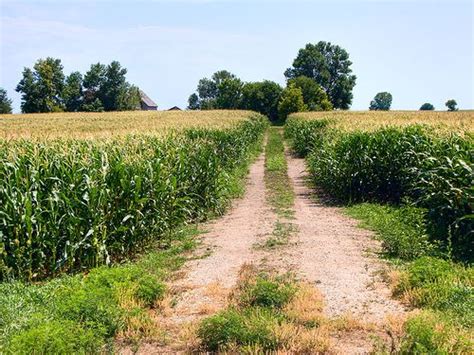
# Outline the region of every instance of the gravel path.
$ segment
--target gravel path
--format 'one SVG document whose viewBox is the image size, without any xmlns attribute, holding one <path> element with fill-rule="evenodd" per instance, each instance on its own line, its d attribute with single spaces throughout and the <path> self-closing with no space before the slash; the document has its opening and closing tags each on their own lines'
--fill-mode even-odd
<svg viewBox="0 0 474 355">
<path fill-rule="evenodd" d="M 293 183 L 296 195 L 295 210 L 296 224 L 299 230 L 297 244 L 292 252 L 295 266 L 307 280 L 315 283 L 325 297 L 327 315 L 331 317 L 349 314 L 365 321 L 378 323 L 391 313 L 398 314 L 404 310 L 400 303 L 391 298 L 389 289 L 380 279 L 377 275 L 384 265 L 372 252 L 381 247 L 369 231 L 358 228 L 357 221 L 343 214 L 340 208 L 328 206 L 318 201 L 306 183 L 307 172 L 304 160 L 292 157 L 288 153 L 288 173 Z"/>
</svg>

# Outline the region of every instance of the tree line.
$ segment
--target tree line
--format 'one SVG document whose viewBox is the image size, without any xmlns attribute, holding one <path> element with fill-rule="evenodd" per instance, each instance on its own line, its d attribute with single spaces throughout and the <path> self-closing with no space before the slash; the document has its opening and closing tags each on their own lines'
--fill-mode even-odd
<svg viewBox="0 0 474 355">
<path fill-rule="evenodd" d="M 22 94 L 21 109 L 22 113 L 67 112 L 85 111 L 89 112 L 134 110 L 138 108 L 140 103 L 139 88 L 127 82 L 126 77 L 127 69 L 122 67 L 118 61 L 113 61 L 107 65 L 99 63 L 91 65 L 90 69 L 83 75 L 76 70 L 65 77 L 63 70 L 63 66 L 60 59 L 48 57 L 37 61 L 32 68 L 24 68 L 21 80 L 16 87 L 16 91 Z M 0 89 L 0 113 L 11 113 L 11 101 L 7 96 L 5 90 Z"/>
<path fill-rule="evenodd" d="M 321 40 L 316 44 L 308 44 L 299 51 L 292 64 L 284 73 L 287 80 L 286 87 L 282 87 L 278 83 L 267 80 L 259 82 L 244 82 L 233 74 L 225 70 L 218 71 L 210 77 L 199 80 L 196 91 L 188 98 L 188 109 L 195 110 L 230 109 L 244 109 L 256 111 L 268 116 L 271 120 L 284 119 L 293 112 L 308 111 L 326 111 L 336 109 L 349 110 L 353 97 L 352 91 L 356 83 L 356 77 L 352 72 L 348 51 L 339 46 Z M 138 109 L 140 102 L 140 90 L 126 81 L 127 70 L 114 60 L 108 66 L 99 63 L 92 64 L 89 71 L 83 75 L 76 71 L 65 77 L 63 71 L 63 67 L 59 59 L 48 58 L 38 60 L 32 69 L 24 68 L 23 77 L 15 90 L 22 94 L 21 108 L 23 113 L 69 111 L 117 111 Z M 390 110 L 393 96 L 387 92 L 379 92 L 370 103 L 369 110 Z M 0 113 L 11 113 L 11 100 L 6 96 L 6 91 L 0 88 Z M 452 99 L 446 102 L 449 111 L 457 111 L 457 102 Z M 434 105 L 425 102 L 419 110 L 434 110 Z"/>
</svg>

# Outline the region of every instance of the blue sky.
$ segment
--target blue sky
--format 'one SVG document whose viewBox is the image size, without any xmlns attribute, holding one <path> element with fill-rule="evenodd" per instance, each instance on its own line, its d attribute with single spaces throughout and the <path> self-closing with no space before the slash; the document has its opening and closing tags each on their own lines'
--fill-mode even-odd
<svg viewBox="0 0 474 355">
<path fill-rule="evenodd" d="M 0 0 L 1 7 L 0 18 L 0 87 L 4 87 L 13 99 L 15 110 L 19 110 L 20 96 L 13 90 L 20 79 L 23 67 L 33 65 L 36 59 L 48 56 L 61 58 L 66 74 L 75 70 L 85 72 L 92 63 L 119 60 L 128 70 L 128 80 L 140 87 L 164 109 L 177 105 L 185 108 L 188 97 L 195 89 L 199 79 L 221 69 L 228 69 L 245 81 L 272 80 L 285 84 L 283 72 L 290 66 L 299 49 L 309 42 L 330 41 L 343 47 L 349 52 L 357 79 L 352 110 L 366 110 L 370 101 L 379 90 L 393 93 L 393 109 L 418 109 L 423 102 L 432 102 L 437 109 L 445 109 L 444 102 L 450 98 L 455 98 L 461 108 L 474 108 L 473 2 L 469 0 L 424 0 L 378 1 L 374 0 L 290 1 L 185 0 L 181 1 L 117 1 Z"/>
</svg>

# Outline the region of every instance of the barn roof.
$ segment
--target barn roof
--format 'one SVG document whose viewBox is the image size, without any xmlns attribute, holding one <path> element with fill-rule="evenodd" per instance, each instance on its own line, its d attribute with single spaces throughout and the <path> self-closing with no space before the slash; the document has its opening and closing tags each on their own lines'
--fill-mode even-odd
<svg viewBox="0 0 474 355">
<path fill-rule="evenodd" d="M 140 93 L 141 101 L 143 102 L 148 106 L 152 106 L 157 107 L 157 104 L 148 96 L 141 90 L 140 89 Z"/>
</svg>

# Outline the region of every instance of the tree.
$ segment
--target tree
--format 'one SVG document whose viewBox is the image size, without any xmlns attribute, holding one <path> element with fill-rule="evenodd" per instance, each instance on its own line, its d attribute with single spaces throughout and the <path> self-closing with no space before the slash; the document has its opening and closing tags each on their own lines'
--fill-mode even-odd
<svg viewBox="0 0 474 355">
<path fill-rule="evenodd" d="M 299 76 L 288 81 L 289 84 L 293 84 L 302 91 L 304 101 L 310 111 L 325 111 L 332 110 L 333 106 L 329 100 L 327 95 L 320 85 L 310 78 L 303 76 Z"/>
<path fill-rule="evenodd" d="M 0 88 L 0 114 L 11 114 L 12 112 L 12 100 L 8 98 L 6 89 Z"/>
<path fill-rule="evenodd" d="M 82 109 L 85 111 L 90 111 L 95 112 L 104 110 L 102 100 L 103 96 L 102 92 L 105 81 L 106 71 L 106 66 L 100 63 L 95 63 L 97 64 L 92 64 L 88 72 L 84 76 L 83 84 L 84 92 L 84 101 Z"/>
<path fill-rule="evenodd" d="M 390 110 L 391 105 L 392 101 L 392 96 L 390 93 L 386 92 L 379 92 L 374 98 L 371 102 L 370 105 L 369 110 L 382 110 L 386 111 Z"/>
<path fill-rule="evenodd" d="M 105 73 L 105 78 L 100 89 L 100 94 L 101 98 L 105 111 L 115 111 L 124 110 L 121 104 L 121 97 L 127 94 L 127 90 L 129 90 L 129 85 L 126 81 L 126 77 L 127 69 L 121 67 L 120 63 L 117 61 L 112 61 L 107 67 Z"/>
<path fill-rule="evenodd" d="M 217 88 L 216 107 L 220 109 L 236 109 L 240 107 L 240 104 L 243 84 L 241 80 L 237 78 L 225 78 L 217 84 Z"/>
<path fill-rule="evenodd" d="M 307 44 L 304 48 L 300 49 L 296 58 L 293 62 L 293 67 L 286 70 L 285 75 L 289 80 L 301 76 L 305 76 L 312 79 L 319 84 L 328 96 L 334 108 L 339 109 L 348 109 L 351 105 L 353 96 L 352 91 L 356 81 L 356 76 L 351 74 L 352 72 L 351 68 L 352 63 L 349 59 L 347 51 L 337 45 L 333 45 L 329 42 L 320 41 L 316 44 Z"/>
<path fill-rule="evenodd" d="M 457 106 L 457 102 L 453 99 L 448 100 L 445 104 L 447 108 L 448 106 L 448 111 L 456 111 L 458 110 Z"/>
<path fill-rule="evenodd" d="M 83 100 L 83 94 L 82 83 L 83 79 L 81 73 L 76 71 L 72 73 L 66 77 L 64 89 L 63 94 L 63 99 L 65 107 L 68 112 L 75 112 L 80 111 L 82 106 Z"/>
<path fill-rule="evenodd" d="M 23 72 L 23 77 L 17 86 L 16 91 L 22 93 L 22 102 L 21 104 L 22 112 L 48 112 L 63 111 L 62 97 L 64 86 L 64 80 L 63 67 L 60 59 L 56 59 L 49 57 L 45 59 L 39 59 L 34 65 L 33 70 L 25 68 Z"/>
<path fill-rule="evenodd" d="M 281 93 L 282 93 L 283 89 L 280 85 L 274 82 L 265 80 L 267 81 L 247 83 L 243 86 L 242 91 L 241 107 L 239 108 L 255 111 L 267 116 L 271 120 L 278 120 L 278 105 Z"/>
<path fill-rule="evenodd" d="M 188 102 L 188 109 L 191 110 L 196 110 L 200 109 L 199 98 L 197 94 L 195 93 L 194 93 L 189 97 Z"/>
<path fill-rule="evenodd" d="M 436 109 L 434 107 L 431 103 L 424 103 L 420 108 L 421 111 L 428 111 Z"/>
<path fill-rule="evenodd" d="M 192 99 L 193 106 L 204 110 L 215 109 L 227 109 L 240 107 L 241 92 L 243 84 L 242 81 L 233 74 L 225 70 L 221 70 L 213 74 L 212 79 L 204 78 L 199 81 L 197 88 L 197 95 L 198 99 L 196 103 L 195 97 L 191 95 L 188 101 Z"/>
<path fill-rule="evenodd" d="M 283 90 L 280 101 L 278 105 L 278 111 L 280 120 L 286 120 L 287 116 L 292 113 L 304 111 L 307 111 L 307 107 L 304 102 L 302 91 L 301 89 L 296 87 L 294 84 L 290 84 L 287 88 Z"/>
<path fill-rule="evenodd" d="M 84 76 L 83 84 L 84 90 L 84 103 L 82 107 L 83 111 L 113 111 L 134 110 L 138 108 L 140 100 L 140 96 L 138 88 L 129 84 L 126 80 L 127 69 L 122 67 L 118 61 L 113 61 L 107 66 L 100 63 L 91 65 L 90 69 Z"/>
</svg>

